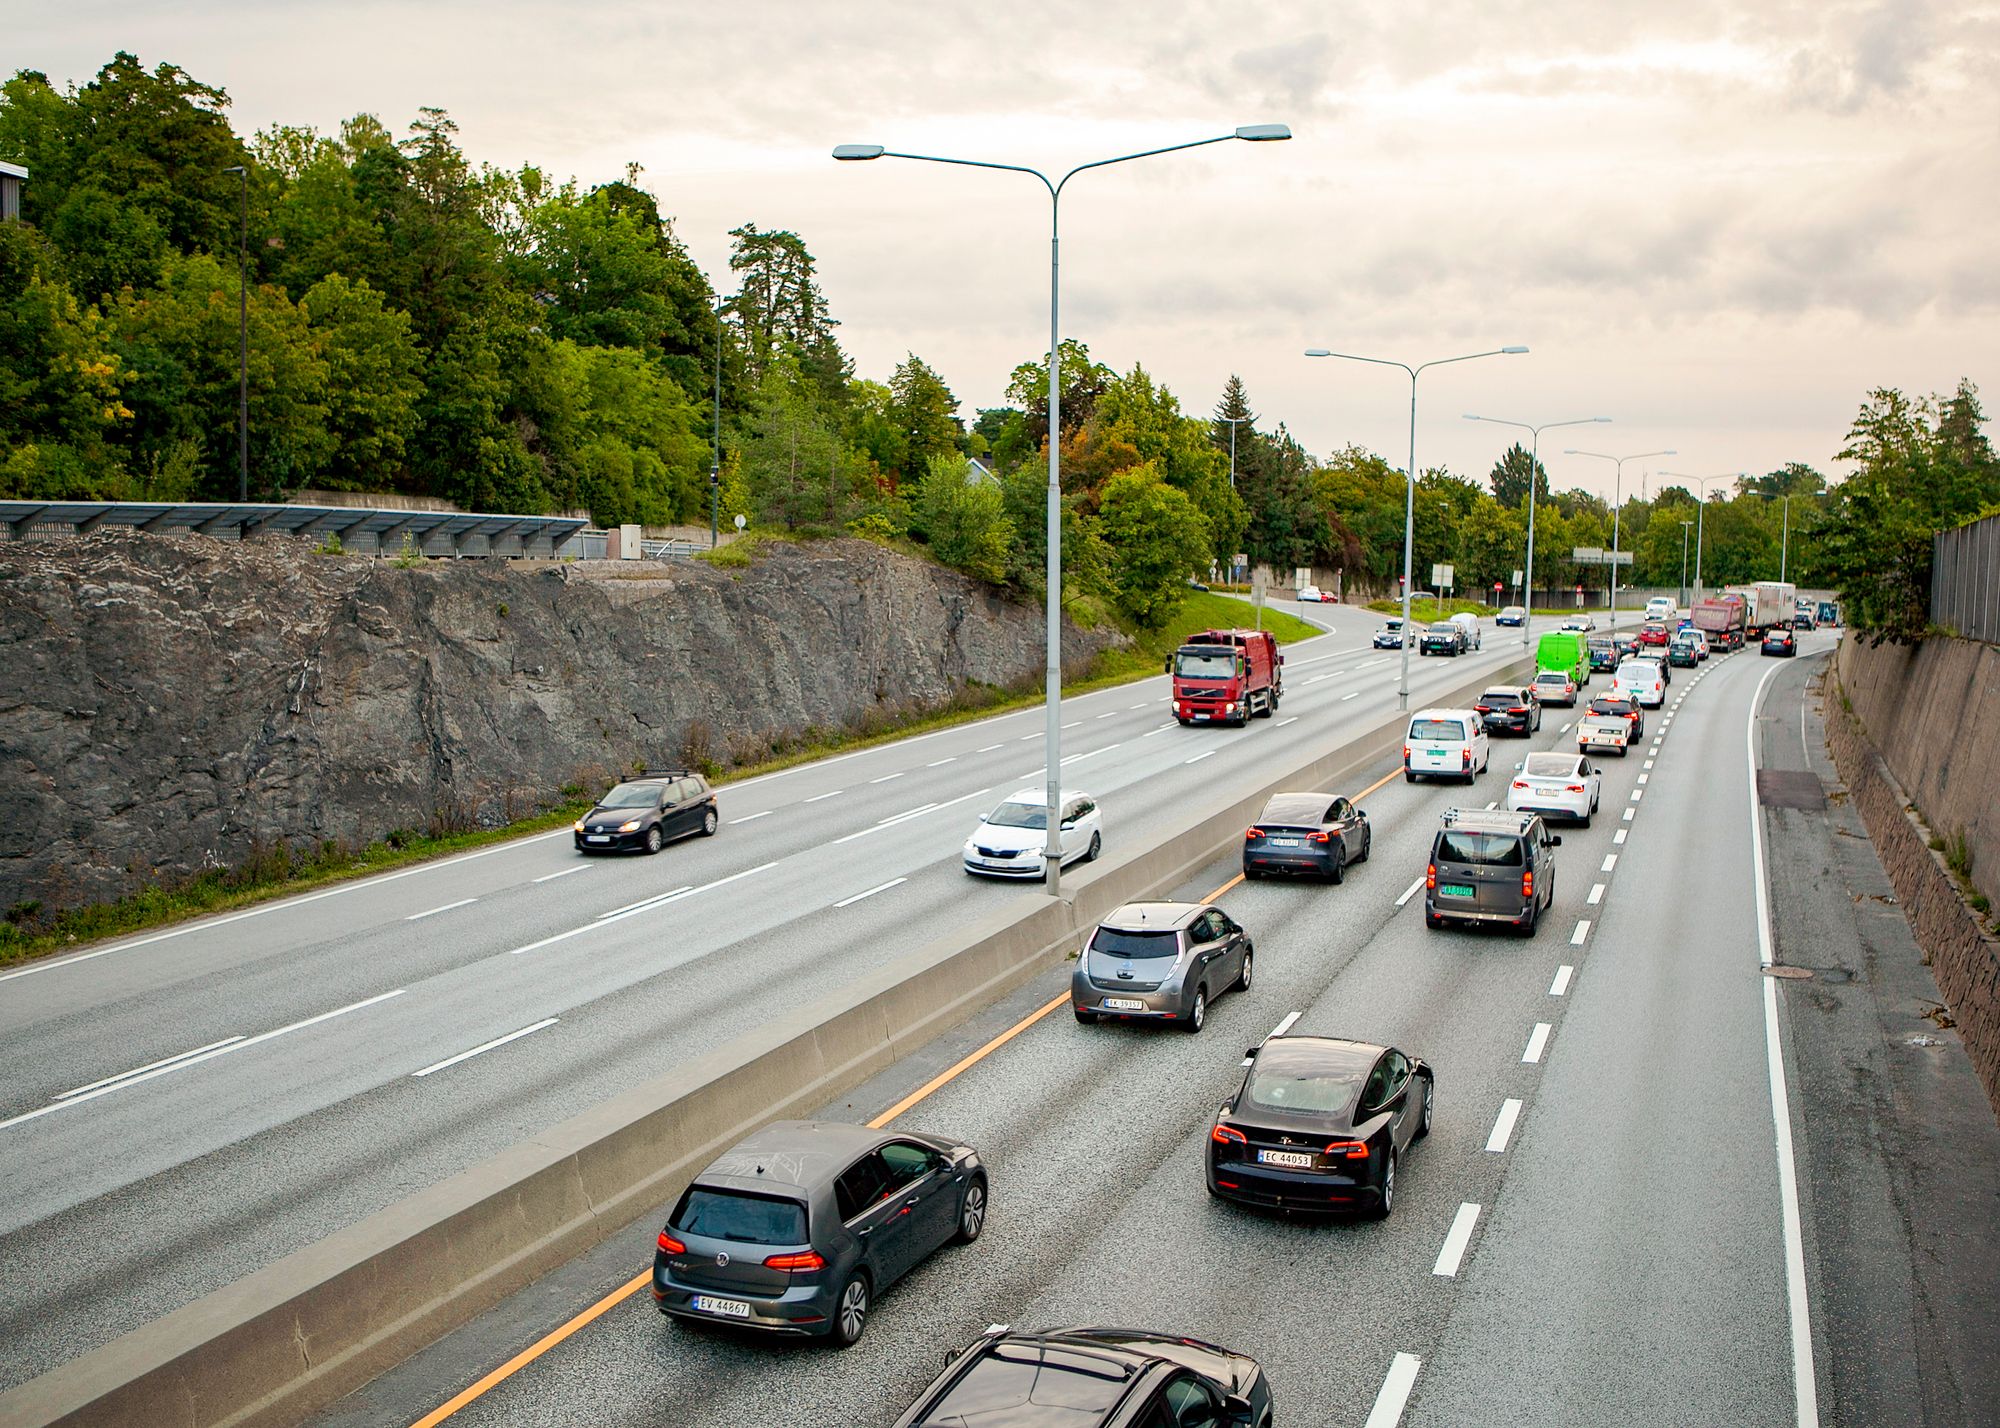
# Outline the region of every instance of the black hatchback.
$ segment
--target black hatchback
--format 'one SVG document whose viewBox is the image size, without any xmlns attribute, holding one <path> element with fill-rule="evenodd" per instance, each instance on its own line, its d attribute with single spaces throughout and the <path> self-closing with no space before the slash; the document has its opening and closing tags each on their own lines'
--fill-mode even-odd
<svg viewBox="0 0 2000 1428">
<path fill-rule="evenodd" d="M 1519 687 L 1496 687 L 1483 693 L 1474 707 L 1489 733 L 1512 733 L 1526 738 L 1542 726 L 1541 700 L 1532 686 Z"/>
<path fill-rule="evenodd" d="M 975 1151 L 946 1137 L 882 1131 L 839 1122 L 780 1121 L 764 1127 L 706 1168 L 685 1191 L 656 1243 L 652 1293 L 663 1315 L 790 1335 L 829 1336 L 843 1348 L 860 1338 L 874 1297 L 946 1243 L 977 1240 L 987 1215 L 987 1173 Z"/>
<path fill-rule="evenodd" d="M 1247 880 L 1269 873 L 1295 873 L 1315 875 L 1340 883 L 1348 864 L 1366 861 L 1372 848 L 1372 832 L 1365 812 L 1347 798 L 1318 793 L 1280 793 L 1272 796 L 1255 824 L 1246 830 L 1242 869 Z"/>
<path fill-rule="evenodd" d="M 712 837 L 720 824 L 714 792 L 700 774 L 675 773 L 629 780 L 614 786 L 596 805 L 573 825 L 574 846 L 581 852 L 632 850 L 655 854 L 669 841 L 695 834 Z"/>
</svg>

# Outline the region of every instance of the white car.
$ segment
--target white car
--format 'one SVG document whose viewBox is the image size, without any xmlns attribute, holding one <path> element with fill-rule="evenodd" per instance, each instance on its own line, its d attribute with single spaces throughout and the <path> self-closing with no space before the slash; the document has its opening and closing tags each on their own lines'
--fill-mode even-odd
<svg viewBox="0 0 2000 1428">
<path fill-rule="evenodd" d="M 1408 726 L 1403 753 L 1406 782 L 1415 783 L 1421 777 L 1461 778 L 1469 785 L 1490 763 L 1490 737 L 1478 712 L 1470 709 L 1431 708 L 1416 712 Z"/>
<path fill-rule="evenodd" d="M 1655 661 L 1634 659 L 1620 664 L 1614 673 L 1610 693 L 1614 697 L 1633 698 L 1642 707 L 1660 708 L 1664 703 L 1665 678 L 1663 668 Z"/>
<path fill-rule="evenodd" d="M 1594 617 L 1588 614 L 1580 614 L 1565 618 L 1558 627 L 1559 631 L 1572 632 L 1591 632 L 1597 628 Z"/>
<path fill-rule="evenodd" d="M 1509 811 L 1534 812 L 1546 818 L 1566 818 L 1588 827 L 1597 808 L 1601 790 L 1601 776 L 1585 755 L 1557 752 L 1542 752 L 1529 755 L 1519 766 L 1509 787 L 1505 805 Z"/>
<path fill-rule="evenodd" d="M 1661 597 L 1649 598 L 1644 615 L 1648 619 L 1659 619 L 1671 621 L 1676 614 L 1677 608 L 1675 600 L 1671 597 Z"/>
<path fill-rule="evenodd" d="M 1047 802 L 1045 789 L 1031 788 L 1015 792 L 982 819 L 964 845 L 963 859 L 966 872 L 983 876 L 1034 879 L 1043 878 Z M 1070 791 L 1064 795 L 1060 833 L 1063 865 L 1095 859 L 1101 851 L 1101 813 L 1095 800 L 1085 793 Z"/>
<path fill-rule="evenodd" d="M 1574 707 L 1578 694 L 1578 686 L 1567 672 L 1559 670 L 1543 670 L 1535 676 L 1533 687 L 1543 706 L 1554 705 Z"/>
<path fill-rule="evenodd" d="M 1463 631 L 1466 649 L 1476 651 L 1480 649 L 1482 643 L 1481 632 L 1477 616 L 1468 612 L 1460 612 L 1449 617 L 1451 623 L 1457 624 Z"/>
<path fill-rule="evenodd" d="M 1323 602 L 1325 598 L 1320 588 L 1315 585 L 1308 584 L 1299 588 L 1296 597 L 1297 601 L 1304 603 L 1316 603 Z"/>
</svg>

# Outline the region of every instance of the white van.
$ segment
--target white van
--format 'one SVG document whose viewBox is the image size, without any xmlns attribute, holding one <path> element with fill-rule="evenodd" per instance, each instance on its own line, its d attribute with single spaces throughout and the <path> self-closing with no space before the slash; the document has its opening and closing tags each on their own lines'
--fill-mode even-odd
<svg viewBox="0 0 2000 1428">
<path fill-rule="evenodd" d="M 1461 778 L 1469 784 L 1489 767 L 1491 743 L 1479 713 L 1469 709 L 1432 708 L 1416 712 L 1409 723 L 1404 748 L 1405 781 L 1415 783 L 1420 777 Z"/>
<path fill-rule="evenodd" d="M 1464 646 L 1467 650 L 1474 651 L 1481 649 L 1481 632 L 1477 616 L 1469 612 L 1461 612 L 1450 617 L 1451 622 L 1460 626 L 1464 637 Z"/>
<path fill-rule="evenodd" d="M 1610 693 L 1612 697 L 1630 698 L 1643 707 L 1660 708 L 1664 703 L 1664 674 L 1656 661 L 1634 659 L 1620 664 L 1614 673 Z"/>
<path fill-rule="evenodd" d="M 1645 615 L 1647 619 L 1659 619 L 1671 621 L 1677 613 L 1677 606 L 1673 597 L 1660 596 L 1649 599 L 1646 608 Z"/>
</svg>

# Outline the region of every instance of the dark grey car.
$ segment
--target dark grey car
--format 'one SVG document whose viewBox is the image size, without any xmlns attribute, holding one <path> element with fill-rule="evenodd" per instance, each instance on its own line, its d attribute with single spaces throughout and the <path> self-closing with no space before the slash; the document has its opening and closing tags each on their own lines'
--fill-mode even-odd
<svg viewBox="0 0 2000 1428">
<path fill-rule="evenodd" d="M 583 853 L 630 849 L 655 854 L 668 842 L 695 834 L 712 837 L 720 824 L 715 794 L 701 774 L 671 773 L 625 781 L 610 789 L 591 810 L 573 824 L 574 846 Z"/>
<path fill-rule="evenodd" d="M 1087 1024 L 1104 1019 L 1171 1020 L 1192 1033 L 1202 1030 L 1210 1002 L 1230 987 L 1250 988 L 1254 949 L 1249 935 L 1218 907 L 1176 902 L 1140 902 L 1123 905 L 1102 921 L 1081 949 L 1072 977 L 1072 1003 L 1077 1021 Z"/>
<path fill-rule="evenodd" d="M 762 1128 L 711 1164 L 686 1189 L 657 1242 L 652 1289 L 660 1311 L 671 1317 L 795 1335 L 829 1336 L 843 1348 L 859 1339 L 874 1297 L 948 1241 L 977 1240 L 987 1216 L 987 1174 L 975 1151 L 948 1138 L 831 1122 L 781 1121 Z"/>
<path fill-rule="evenodd" d="M 1277 793 L 1270 798 L 1255 824 L 1246 830 L 1242 869 L 1247 880 L 1273 872 L 1310 874 L 1341 882 L 1348 864 L 1366 861 L 1372 848 L 1372 832 L 1365 812 L 1347 798 L 1320 793 Z"/>
<path fill-rule="evenodd" d="M 1534 934 L 1543 908 L 1552 906 L 1555 877 L 1554 849 L 1561 844 L 1561 836 L 1550 834 L 1540 816 L 1525 812 L 1449 809 L 1436 833 L 1425 878 L 1426 925 L 1436 930 L 1456 921 L 1506 924 L 1526 937 Z"/>
</svg>

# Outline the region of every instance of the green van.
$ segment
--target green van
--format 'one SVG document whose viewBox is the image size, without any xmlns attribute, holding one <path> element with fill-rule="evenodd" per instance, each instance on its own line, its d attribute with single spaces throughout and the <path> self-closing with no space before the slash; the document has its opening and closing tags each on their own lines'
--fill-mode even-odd
<svg viewBox="0 0 2000 1428">
<path fill-rule="evenodd" d="M 1559 671 L 1570 676 L 1579 688 L 1589 684 L 1590 668 L 1587 643 L 1584 634 L 1567 631 L 1554 631 L 1541 636 L 1537 648 L 1536 667 L 1538 671 Z"/>
</svg>

